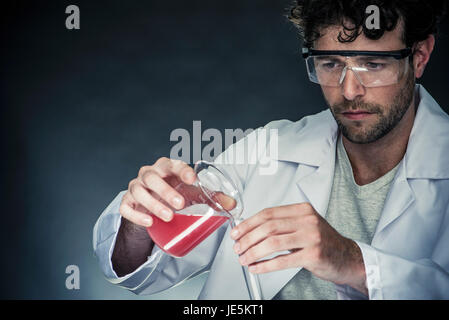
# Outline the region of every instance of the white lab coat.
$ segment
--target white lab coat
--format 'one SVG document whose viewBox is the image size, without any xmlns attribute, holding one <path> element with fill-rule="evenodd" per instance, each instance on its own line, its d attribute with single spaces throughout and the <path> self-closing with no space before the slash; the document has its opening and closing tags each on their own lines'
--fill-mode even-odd
<svg viewBox="0 0 449 320">
<path fill-rule="evenodd" d="M 449 117 L 422 86 L 417 85 L 420 101 L 406 153 L 400 165 L 388 194 L 372 243 L 368 244 L 357 242 L 362 252 L 367 276 L 367 286 L 370 299 L 449 299 Z M 332 185 L 338 129 L 331 112 L 327 110 L 294 122 L 284 120 L 271 122 L 265 128 L 278 128 L 279 143 L 278 154 L 271 155 L 270 161 L 276 161 L 277 171 L 271 175 L 260 175 L 259 164 L 226 165 L 222 167 L 233 179 L 243 196 L 244 207 L 243 218 L 247 218 L 265 208 L 309 201 L 318 213 L 325 217 Z M 211 271 L 198 299 L 247 299 L 248 295 L 237 256 L 232 249 L 233 243 L 229 235 L 229 225 L 223 226 L 183 258 L 174 258 L 165 254 L 156 245 L 147 261 L 131 274 L 118 278 L 111 265 L 111 257 L 120 223 L 119 207 L 124 190 L 112 202 L 103 212 L 94 227 L 93 242 L 94 250 L 102 270 L 109 281 L 139 294 L 152 294 L 171 287 L 205 271 Z M 259 275 L 264 298 L 271 299 L 301 268 L 294 268 Z M 338 299 L 359 299 L 365 297 L 349 286 L 335 285 Z M 231 147 L 220 156 L 221 160 L 226 159 L 233 149 L 239 150 L 257 130 Z"/>
</svg>

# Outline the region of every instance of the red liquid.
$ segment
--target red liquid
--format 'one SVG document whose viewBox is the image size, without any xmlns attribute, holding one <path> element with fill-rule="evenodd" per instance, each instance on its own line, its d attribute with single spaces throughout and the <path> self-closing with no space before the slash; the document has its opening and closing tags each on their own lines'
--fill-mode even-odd
<svg viewBox="0 0 449 320">
<path fill-rule="evenodd" d="M 165 222 L 153 215 L 153 225 L 147 228 L 148 233 L 152 239 L 162 250 L 175 257 L 181 257 L 185 255 L 200 243 L 228 219 L 226 216 L 210 216 L 200 225 L 182 238 L 177 242 L 168 248 L 163 248 L 168 244 L 176 237 L 201 218 L 204 216 L 200 215 L 187 215 L 175 213 L 173 219 L 169 222 Z"/>
</svg>

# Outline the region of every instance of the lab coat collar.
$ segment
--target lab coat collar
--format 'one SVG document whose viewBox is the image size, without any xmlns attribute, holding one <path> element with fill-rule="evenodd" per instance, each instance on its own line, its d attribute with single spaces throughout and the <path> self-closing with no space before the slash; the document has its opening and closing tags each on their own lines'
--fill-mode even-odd
<svg viewBox="0 0 449 320">
<path fill-rule="evenodd" d="M 418 84 L 415 89 L 420 100 L 404 158 L 406 179 L 407 178 L 449 179 L 449 167 L 447 163 L 449 144 L 449 117 L 439 106 L 429 93 L 425 90 L 423 86 Z M 278 153 L 275 160 L 294 162 L 318 167 L 330 160 L 334 160 L 331 151 L 335 151 L 335 145 L 338 135 L 338 126 L 330 110 L 328 109 L 313 116 L 308 116 L 297 122 L 291 123 L 279 129 Z"/>
<path fill-rule="evenodd" d="M 413 127 L 411 132 L 407 149 L 404 159 L 407 178 L 436 179 L 449 179 L 448 153 L 449 147 L 449 117 L 440 107 L 430 94 L 426 91 L 422 85 L 417 85 L 416 90 L 420 98 L 420 102 L 418 106 Z"/>
<path fill-rule="evenodd" d="M 297 122 L 291 123 L 279 129 L 278 134 L 278 152 L 275 160 L 295 162 L 317 167 L 321 165 L 328 158 L 330 150 L 335 142 L 338 135 L 338 126 L 330 110 L 328 109 L 312 116 L 308 116 Z"/>
</svg>

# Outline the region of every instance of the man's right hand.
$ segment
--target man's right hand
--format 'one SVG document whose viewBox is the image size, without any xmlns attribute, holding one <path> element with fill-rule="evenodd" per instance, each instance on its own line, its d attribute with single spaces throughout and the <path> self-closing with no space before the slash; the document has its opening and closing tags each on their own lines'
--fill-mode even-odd
<svg viewBox="0 0 449 320">
<path fill-rule="evenodd" d="M 118 232 L 111 260 L 114 269 L 118 276 L 123 276 L 132 272 L 145 262 L 150 255 L 154 245 L 145 228 L 152 225 L 153 220 L 149 213 L 151 213 L 166 221 L 173 219 L 173 212 L 169 207 L 160 201 L 160 198 L 175 209 L 183 209 L 186 200 L 172 187 L 183 181 L 186 185 L 191 185 L 196 179 L 194 170 L 185 163 L 179 160 L 173 160 L 166 158 L 160 158 L 153 165 L 141 167 L 136 178 L 130 181 L 128 189 L 122 199 L 119 211 L 123 219 Z"/>
<path fill-rule="evenodd" d="M 170 221 L 173 217 L 173 210 L 161 201 L 160 198 L 175 209 L 183 209 L 185 202 L 183 196 L 172 187 L 182 182 L 190 186 L 194 182 L 196 178 L 194 170 L 184 162 L 180 160 L 174 160 L 166 158 L 159 158 L 153 165 L 141 167 L 137 177 L 130 181 L 127 192 L 123 197 L 120 209 L 120 213 L 122 217 L 139 226 L 148 227 L 152 225 L 153 220 L 149 213 L 151 213 L 165 221 Z"/>
</svg>

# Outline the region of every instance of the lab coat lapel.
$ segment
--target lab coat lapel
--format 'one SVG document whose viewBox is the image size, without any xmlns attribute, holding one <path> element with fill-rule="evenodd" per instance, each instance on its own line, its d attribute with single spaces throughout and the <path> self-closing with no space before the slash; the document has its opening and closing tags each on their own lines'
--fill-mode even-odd
<svg viewBox="0 0 449 320">
<path fill-rule="evenodd" d="M 404 213 L 415 200 L 414 195 L 407 180 L 404 162 L 402 162 L 399 167 L 394 180 L 393 181 L 386 199 L 384 205 L 381 216 L 378 223 L 375 234 L 372 241 L 373 245 L 382 239 L 382 231 L 391 223 Z"/>
<path fill-rule="evenodd" d="M 336 146 L 338 134 L 338 127 L 330 111 L 326 110 L 309 119 L 305 119 L 306 124 L 298 129 L 290 129 L 287 134 L 280 133 L 278 160 L 291 162 L 299 164 L 295 178 L 299 193 L 292 196 L 299 200 L 298 202 L 309 202 L 318 213 L 325 218 L 332 185 L 335 162 Z"/>
<path fill-rule="evenodd" d="M 307 200 L 304 202 L 309 202 L 312 206 L 322 217 L 326 216 L 327 209 L 332 186 L 335 161 L 335 148 L 336 144 L 334 143 L 330 150 L 328 158 L 318 167 L 313 168 L 305 165 L 300 165 L 301 170 L 307 174 L 300 174 L 297 181 L 297 187 Z"/>
</svg>

